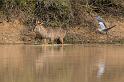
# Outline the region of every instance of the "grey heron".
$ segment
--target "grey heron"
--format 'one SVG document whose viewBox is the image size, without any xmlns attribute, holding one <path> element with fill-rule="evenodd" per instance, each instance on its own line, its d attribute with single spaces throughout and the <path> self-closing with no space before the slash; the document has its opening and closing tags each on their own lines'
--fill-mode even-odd
<svg viewBox="0 0 124 82">
<path fill-rule="evenodd" d="M 107 27 L 103 19 L 99 16 L 96 17 L 96 18 L 98 22 L 99 26 L 97 30 L 97 32 L 105 34 L 104 33 L 108 34 L 106 33 L 111 29 L 117 25 L 114 25 L 114 26 L 107 28 Z"/>
</svg>

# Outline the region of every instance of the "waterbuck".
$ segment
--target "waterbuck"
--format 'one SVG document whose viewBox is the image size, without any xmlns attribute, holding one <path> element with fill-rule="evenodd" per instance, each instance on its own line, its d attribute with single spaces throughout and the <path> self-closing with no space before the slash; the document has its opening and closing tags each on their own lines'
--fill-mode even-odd
<svg viewBox="0 0 124 82">
<path fill-rule="evenodd" d="M 53 44 L 55 40 L 59 40 L 61 43 L 62 44 L 63 44 L 63 40 L 66 34 L 66 31 L 64 29 L 60 28 L 54 29 L 50 28 L 46 28 L 44 27 L 42 22 L 37 21 L 36 24 L 35 28 L 34 29 L 35 32 L 40 34 L 43 39 L 45 39 L 46 42 L 46 39 L 50 39 L 52 43 Z"/>
</svg>

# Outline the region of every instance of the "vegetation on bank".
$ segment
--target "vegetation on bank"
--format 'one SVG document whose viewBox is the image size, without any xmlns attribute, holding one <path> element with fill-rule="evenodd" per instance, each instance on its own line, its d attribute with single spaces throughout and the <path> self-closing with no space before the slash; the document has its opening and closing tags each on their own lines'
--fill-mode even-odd
<svg viewBox="0 0 124 82">
<path fill-rule="evenodd" d="M 80 25 L 84 24 L 83 25 L 89 26 L 89 23 L 92 27 L 92 14 L 98 14 L 96 13 L 106 14 L 110 14 L 116 16 L 123 16 L 124 14 L 124 1 L 122 0 L 0 0 L 0 15 L 3 16 L 4 14 L 4 19 L 6 19 L 9 21 L 16 17 L 19 18 L 25 23 L 33 25 L 34 24 L 30 24 L 33 23 L 36 19 L 40 19 L 44 21 L 45 25 L 50 26 L 64 26 L 68 27 L 69 26 Z"/>
<path fill-rule="evenodd" d="M 122 0 L 0 0 L 0 22 L 4 20 L 7 21 L 12 21 L 16 19 L 18 19 L 29 28 L 27 29 L 33 29 L 35 25 L 35 21 L 37 20 L 41 20 L 43 21 L 45 26 L 60 27 L 67 29 L 75 27 L 85 27 L 89 28 L 90 30 L 94 30 L 96 27 L 93 16 L 96 15 L 100 14 L 101 15 L 110 15 L 116 18 L 124 18 L 124 1 Z M 78 38 L 79 43 L 82 43 L 82 40 L 87 39 L 87 36 L 86 38 L 82 38 L 83 36 L 79 37 L 81 36 L 77 34 L 77 35 L 68 35 L 67 37 L 67 41 L 68 39 L 71 41 L 75 43 L 74 39 Z M 94 40 L 92 38 L 88 40 Z M 82 28 L 84 29 L 86 28 Z M 72 38 L 70 37 L 72 36 Z"/>
</svg>

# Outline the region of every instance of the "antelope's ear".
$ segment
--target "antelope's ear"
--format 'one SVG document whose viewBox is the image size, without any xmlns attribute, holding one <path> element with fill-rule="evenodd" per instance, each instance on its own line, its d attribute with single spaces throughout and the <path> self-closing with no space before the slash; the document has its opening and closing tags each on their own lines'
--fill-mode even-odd
<svg viewBox="0 0 124 82">
<path fill-rule="evenodd" d="M 37 21 L 36 20 L 36 25 L 43 25 L 43 22 Z"/>
<path fill-rule="evenodd" d="M 36 21 L 36 25 L 38 25 L 42 23 L 40 21 Z"/>
<path fill-rule="evenodd" d="M 40 25 L 43 25 L 43 22 L 40 22 Z"/>
</svg>

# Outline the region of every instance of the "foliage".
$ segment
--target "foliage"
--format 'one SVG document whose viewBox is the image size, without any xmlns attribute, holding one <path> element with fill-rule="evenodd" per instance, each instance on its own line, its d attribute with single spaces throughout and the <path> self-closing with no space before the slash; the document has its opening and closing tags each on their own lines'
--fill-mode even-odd
<svg viewBox="0 0 124 82">
<path fill-rule="evenodd" d="M 43 1 L 39 1 L 36 6 L 35 15 L 39 17 L 37 18 L 41 18 L 44 22 L 45 21 L 46 24 L 49 25 L 55 26 L 59 26 L 65 23 L 68 24 L 69 24 L 70 20 L 71 16 L 70 18 L 71 14 L 70 16 L 71 11 L 69 3 L 69 0 L 41 0 Z"/>
<path fill-rule="evenodd" d="M 124 15 L 124 1 L 122 0 L 0 0 L 0 10 L 4 12 L 4 14 L 8 17 L 6 18 L 12 19 L 13 16 L 17 17 L 22 16 L 19 18 L 23 18 L 24 22 L 28 24 L 32 23 L 32 21 L 39 20 L 43 20 L 44 24 L 48 26 L 65 26 L 65 27 L 77 25 L 87 25 L 91 24 L 91 26 L 93 26 L 92 21 L 92 16 L 91 18 L 92 13 L 101 13 L 106 14 L 109 10 L 109 13 L 117 16 L 118 15 Z"/>
</svg>

